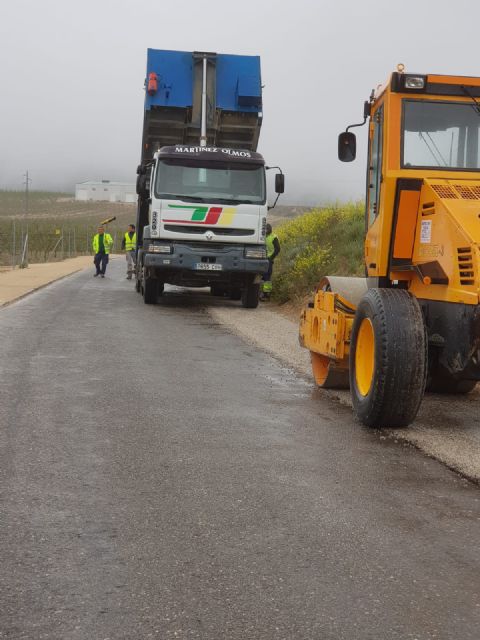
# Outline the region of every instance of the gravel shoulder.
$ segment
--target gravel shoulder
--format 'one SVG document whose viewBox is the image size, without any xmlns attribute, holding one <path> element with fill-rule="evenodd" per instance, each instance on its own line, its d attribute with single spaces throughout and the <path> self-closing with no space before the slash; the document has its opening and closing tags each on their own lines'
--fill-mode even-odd
<svg viewBox="0 0 480 640">
<path fill-rule="evenodd" d="M 431 457 L 435 458 L 471 480 L 480 481 L 480 384 L 476 389 L 466 396 L 458 396 L 426 394 L 416 421 L 408 428 L 385 431 L 390 437 L 409 442 Z M 251 312 L 227 302 L 219 302 L 216 306 L 208 306 L 208 312 L 212 318 L 249 342 L 254 344 L 277 358 L 313 383 L 309 353 L 298 344 L 298 323 L 281 314 L 272 306 L 262 306 Z M 351 406 L 349 391 L 318 390 L 318 397 L 326 402 L 333 399 L 343 404 Z"/>
</svg>

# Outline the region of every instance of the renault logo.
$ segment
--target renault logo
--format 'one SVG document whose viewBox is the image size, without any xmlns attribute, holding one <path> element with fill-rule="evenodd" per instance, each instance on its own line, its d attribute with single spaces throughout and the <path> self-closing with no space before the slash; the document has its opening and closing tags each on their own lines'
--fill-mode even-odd
<svg viewBox="0 0 480 640">
<path fill-rule="evenodd" d="M 211 231 L 207 231 L 205 234 L 206 239 L 210 241 L 211 240 L 213 240 L 214 236 L 213 232 Z"/>
</svg>

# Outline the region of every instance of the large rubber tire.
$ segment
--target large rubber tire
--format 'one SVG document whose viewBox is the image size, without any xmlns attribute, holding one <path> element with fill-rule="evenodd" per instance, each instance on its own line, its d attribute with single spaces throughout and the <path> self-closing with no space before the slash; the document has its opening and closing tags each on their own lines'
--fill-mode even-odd
<svg viewBox="0 0 480 640">
<path fill-rule="evenodd" d="M 145 277 L 143 283 L 142 290 L 144 303 L 153 305 L 157 303 L 158 291 L 158 282 L 156 279 Z"/>
<path fill-rule="evenodd" d="M 232 288 L 229 295 L 230 300 L 234 301 L 238 301 L 241 300 L 242 296 L 242 292 L 240 288 Z"/>
<path fill-rule="evenodd" d="M 259 301 L 260 284 L 249 283 L 243 290 L 241 299 L 242 301 L 242 306 L 245 308 L 249 308 L 253 309 L 258 307 Z"/>
<path fill-rule="evenodd" d="M 222 297 L 226 294 L 226 289 L 223 287 L 216 285 L 215 286 L 211 286 L 211 292 L 212 296 Z"/>
<path fill-rule="evenodd" d="M 353 407 L 360 420 L 367 426 L 377 428 L 407 426 L 414 420 L 424 395 L 427 371 L 427 343 L 425 327 L 421 310 L 417 300 L 405 290 L 395 289 L 378 289 L 372 288 L 364 295 L 358 305 L 352 330 L 350 348 L 350 385 Z"/>
<path fill-rule="evenodd" d="M 432 372 L 428 377 L 426 390 L 429 392 L 444 394 L 466 394 L 472 391 L 476 387 L 477 381 L 475 380 L 461 379 L 456 379 L 447 373 L 436 373 Z"/>
</svg>

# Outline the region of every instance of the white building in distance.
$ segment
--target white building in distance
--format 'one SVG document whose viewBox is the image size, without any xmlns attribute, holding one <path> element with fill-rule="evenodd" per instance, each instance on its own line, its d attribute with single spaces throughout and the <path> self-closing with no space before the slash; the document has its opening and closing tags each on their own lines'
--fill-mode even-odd
<svg viewBox="0 0 480 640">
<path fill-rule="evenodd" d="M 99 181 L 86 181 L 75 185 L 75 200 L 82 201 L 104 201 L 126 203 L 132 203 L 136 202 L 136 189 L 135 184 L 131 183 L 119 182 L 107 180 Z"/>
</svg>

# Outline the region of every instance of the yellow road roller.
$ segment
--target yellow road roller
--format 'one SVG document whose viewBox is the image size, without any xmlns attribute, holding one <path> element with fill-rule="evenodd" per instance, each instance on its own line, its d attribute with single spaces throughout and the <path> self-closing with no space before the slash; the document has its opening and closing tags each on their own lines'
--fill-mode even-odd
<svg viewBox="0 0 480 640">
<path fill-rule="evenodd" d="M 301 313 L 300 344 L 310 350 L 314 379 L 321 388 L 350 388 L 354 410 L 363 424 L 377 428 L 406 426 L 415 419 L 425 391 L 462 394 L 472 391 L 480 376 L 480 78 L 408 73 L 399 65 L 386 84 L 379 86 L 364 104 L 363 123 L 350 125 L 338 138 L 338 153 L 340 161 L 353 161 L 356 156 L 356 137 L 350 129 L 369 123 L 364 248 L 365 278 L 322 277 L 312 302 Z"/>
</svg>

